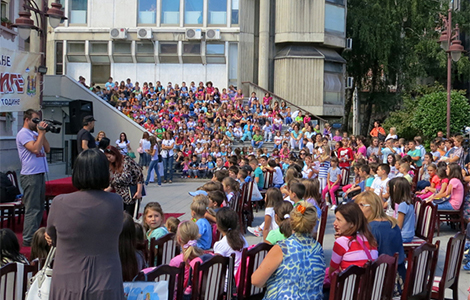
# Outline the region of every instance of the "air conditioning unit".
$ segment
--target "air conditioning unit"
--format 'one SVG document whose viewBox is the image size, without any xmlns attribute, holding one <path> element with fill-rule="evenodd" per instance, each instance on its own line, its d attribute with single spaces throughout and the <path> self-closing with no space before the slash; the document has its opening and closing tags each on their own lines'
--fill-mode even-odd
<svg viewBox="0 0 470 300">
<path fill-rule="evenodd" d="M 346 41 L 346 48 L 347 50 L 351 50 L 352 48 L 353 43 L 353 39 L 351 38 L 347 38 Z"/>
<path fill-rule="evenodd" d="M 346 84 L 345 88 L 347 89 L 351 89 L 353 87 L 353 83 L 354 79 L 353 77 L 347 77 L 346 80 Z"/>
<path fill-rule="evenodd" d="M 219 40 L 221 38 L 220 34 L 220 30 L 218 29 L 208 29 L 205 34 L 206 41 L 207 40 Z"/>
<path fill-rule="evenodd" d="M 185 38 L 189 40 L 191 39 L 196 40 L 200 40 L 202 37 L 202 33 L 201 29 L 187 29 L 185 33 Z"/>
<path fill-rule="evenodd" d="M 127 39 L 127 29 L 125 28 L 112 28 L 110 31 L 110 37 L 113 39 Z"/>
<path fill-rule="evenodd" d="M 137 35 L 139 39 L 151 39 L 153 38 L 152 29 L 150 28 L 138 28 L 137 31 Z"/>
</svg>

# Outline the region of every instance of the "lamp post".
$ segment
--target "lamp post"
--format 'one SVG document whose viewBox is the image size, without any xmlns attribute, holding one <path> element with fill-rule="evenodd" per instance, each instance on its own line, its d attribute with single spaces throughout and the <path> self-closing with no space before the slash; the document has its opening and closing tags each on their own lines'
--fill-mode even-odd
<svg viewBox="0 0 470 300">
<path fill-rule="evenodd" d="M 451 104 L 451 75 L 452 61 L 457 62 L 460 58 L 463 51 L 464 53 L 464 48 L 461 44 L 459 37 L 459 28 L 457 23 L 452 30 L 452 7 L 448 9 L 448 14 L 447 19 L 444 15 L 442 18 L 444 25 L 440 38 L 438 42 L 441 46 L 447 53 L 447 59 L 448 57 L 447 66 L 447 138 L 451 137 L 450 136 Z"/>
<path fill-rule="evenodd" d="M 58 27 L 61 21 L 67 19 L 64 15 L 64 12 L 61 10 L 62 6 L 60 3 L 53 2 L 49 9 L 48 0 L 42 0 L 42 8 L 33 0 L 24 0 L 23 11 L 19 13 L 19 18 L 17 18 L 12 26 L 18 28 L 18 33 L 21 39 L 26 39 L 31 35 L 31 30 L 35 30 L 38 32 L 40 43 L 39 51 L 42 53 L 41 58 L 40 67 L 37 69 L 40 74 L 40 85 L 44 84 L 43 83 L 43 75 L 47 72 L 46 63 L 46 53 L 47 31 L 47 18 L 49 18 L 50 27 L 54 28 Z M 43 88 L 40 86 L 40 105 L 42 106 L 43 98 Z M 31 12 L 33 12 L 38 26 L 37 27 L 31 17 Z"/>
</svg>

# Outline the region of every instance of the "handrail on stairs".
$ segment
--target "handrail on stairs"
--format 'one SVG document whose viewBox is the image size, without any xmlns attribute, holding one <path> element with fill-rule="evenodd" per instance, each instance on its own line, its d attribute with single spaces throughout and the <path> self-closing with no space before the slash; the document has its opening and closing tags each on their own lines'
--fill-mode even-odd
<svg viewBox="0 0 470 300">
<path fill-rule="evenodd" d="M 257 89 L 261 90 L 265 93 L 269 93 L 272 96 L 282 101 L 284 101 L 291 106 L 295 107 L 301 111 L 306 111 L 308 112 L 307 110 L 279 96 L 270 91 L 265 89 L 254 83 L 249 81 L 245 81 L 241 83 L 243 84 L 247 84 Z M 310 112 L 309 112 L 311 115 L 317 119 L 325 123 L 328 122 L 328 121 Z"/>
</svg>

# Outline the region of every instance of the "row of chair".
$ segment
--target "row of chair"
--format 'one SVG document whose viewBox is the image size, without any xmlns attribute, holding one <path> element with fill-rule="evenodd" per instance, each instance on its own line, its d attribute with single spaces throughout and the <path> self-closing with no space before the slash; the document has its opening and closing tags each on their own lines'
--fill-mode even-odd
<svg viewBox="0 0 470 300">
<path fill-rule="evenodd" d="M 397 270 L 397 255 L 393 258 L 386 255 L 381 255 L 376 261 L 369 263 L 363 268 L 356 266 L 351 266 L 342 272 L 333 276 L 331 283 L 331 287 L 330 300 L 345 300 L 368 299 L 374 300 L 399 299 L 403 300 L 410 299 L 433 299 L 444 300 L 445 290 L 451 288 L 454 300 L 458 299 L 458 282 L 460 271 L 460 266 L 463 256 L 465 240 L 465 235 L 459 232 L 453 237 L 448 242 L 444 267 L 442 277 L 435 277 L 434 275 L 438 259 L 439 241 L 434 245 L 426 242 L 413 250 L 408 263 L 406 278 L 403 291 L 400 297 L 393 297 L 393 293 Z"/>
<path fill-rule="evenodd" d="M 20 198 L 13 202 L 8 202 L 0 203 L 0 228 L 3 228 L 3 221 L 6 220 L 7 222 L 7 227 L 12 229 L 14 232 L 16 226 L 15 221 L 15 217 L 18 216 L 17 224 L 20 224 L 21 219 L 21 215 L 24 215 L 24 205 L 21 198 Z M 5 173 L 15 187 L 19 188 L 18 182 L 17 175 L 15 171 L 9 171 Z"/>
</svg>

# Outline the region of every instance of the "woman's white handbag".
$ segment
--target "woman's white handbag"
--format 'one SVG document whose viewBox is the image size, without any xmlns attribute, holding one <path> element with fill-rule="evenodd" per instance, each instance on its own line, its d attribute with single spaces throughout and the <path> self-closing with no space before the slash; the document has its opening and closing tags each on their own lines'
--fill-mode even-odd
<svg viewBox="0 0 470 300">
<path fill-rule="evenodd" d="M 31 285 L 26 295 L 26 300 L 45 300 L 49 299 L 50 289 L 51 285 L 52 273 L 51 263 L 55 256 L 56 249 L 55 247 L 51 247 L 45 262 L 44 266 L 38 272 L 35 276 L 30 279 L 30 283 Z"/>
</svg>

